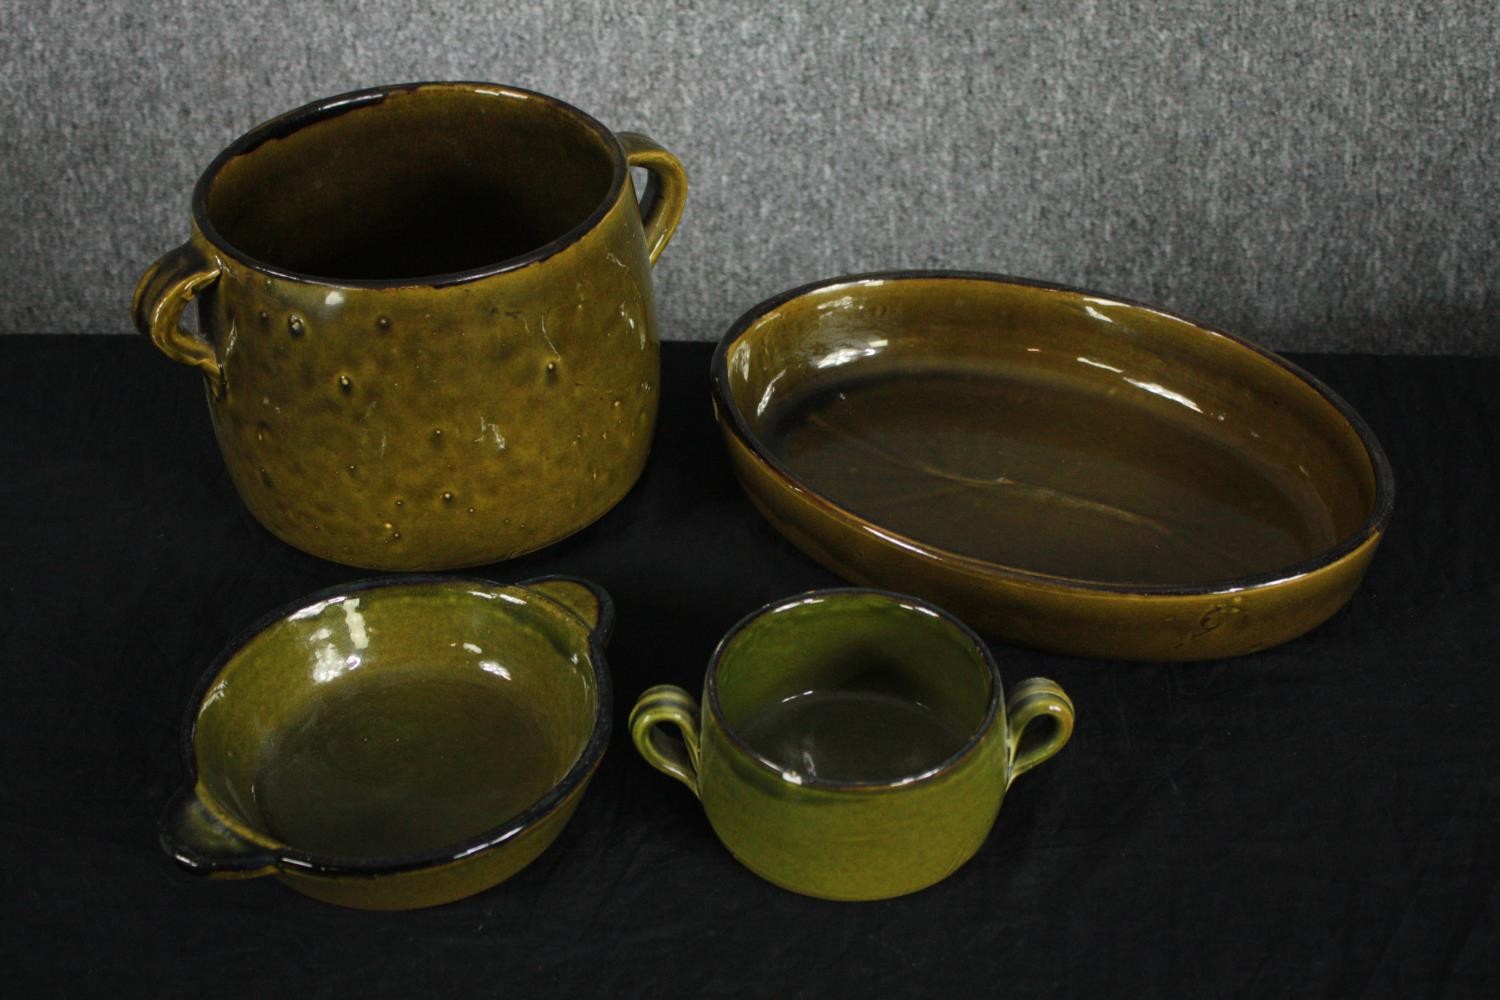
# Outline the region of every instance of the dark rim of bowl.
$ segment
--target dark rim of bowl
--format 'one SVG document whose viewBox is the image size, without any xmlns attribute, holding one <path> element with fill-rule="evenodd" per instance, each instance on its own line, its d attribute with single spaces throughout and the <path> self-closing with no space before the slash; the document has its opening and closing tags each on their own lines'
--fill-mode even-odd
<svg viewBox="0 0 1500 1000">
<path fill-rule="evenodd" d="M 626 177 L 626 157 L 616 136 L 599 121 L 571 104 L 545 94 L 507 85 L 462 81 L 428 81 L 384 86 L 354 91 L 312 102 L 261 123 L 232 142 L 213 159 L 196 182 L 191 201 L 193 219 L 204 236 L 218 249 L 265 274 L 305 283 L 344 288 L 378 289 L 420 286 L 440 287 L 465 283 L 519 269 L 552 256 L 575 243 L 599 224 L 619 199 Z M 585 219 L 542 246 L 496 262 L 455 272 L 384 279 L 335 278 L 295 271 L 252 256 L 226 240 L 209 219 L 207 195 L 223 166 L 231 159 L 254 151 L 266 142 L 285 137 L 302 128 L 352 111 L 381 104 L 391 94 L 431 89 L 520 98 L 543 105 L 571 119 L 600 139 L 614 169 L 607 193 Z"/>
<path fill-rule="evenodd" d="M 767 299 L 743 313 L 722 336 L 713 355 L 710 373 L 715 404 L 728 416 L 728 426 L 749 451 L 797 493 L 836 517 L 879 529 L 881 534 L 919 553 L 923 559 L 962 566 L 980 574 L 1064 589 L 1151 596 L 1208 596 L 1241 592 L 1293 580 L 1338 562 L 1387 527 L 1394 505 L 1394 479 L 1387 457 L 1370 428 L 1352 407 L 1319 379 L 1292 362 L 1245 338 L 1205 325 L 1187 317 L 1126 298 L 1057 283 L 984 272 L 949 270 L 898 270 L 845 275 L 811 282 Z M 984 281 L 1081 295 L 1140 310 L 1186 324 L 1248 350 L 1293 375 L 1323 397 L 1349 425 L 1359 439 L 1371 463 L 1376 492 L 1371 509 L 1361 528 L 1334 546 L 1307 559 L 1273 571 L 1202 584 L 1144 584 L 1116 583 L 1050 574 L 986 560 L 939 547 L 885 527 L 846 508 L 804 483 L 760 442 L 728 389 L 727 355 L 733 343 L 772 310 L 796 298 L 832 287 L 877 281 L 943 280 Z"/>
<path fill-rule="evenodd" d="M 737 733 L 724 714 L 719 698 L 718 671 L 728 647 L 742 632 L 762 617 L 816 598 L 875 597 L 930 612 L 951 627 L 977 651 L 990 676 L 992 690 L 984 719 L 956 751 L 930 769 L 897 778 L 874 781 L 832 779 L 801 775 L 798 787 L 831 790 L 866 791 L 897 790 L 938 778 L 950 772 L 966 759 L 993 730 L 1004 702 L 1003 685 L 998 666 L 988 646 L 970 627 L 946 610 L 918 597 L 880 588 L 864 587 L 842 587 L 811 590 L 770 602 L 744 616 L 721 639 L 710 658 L 705 680 L 705 695 L 709 710 L 736 750 L 773 774 L 784 779 L 787 769 L 763 755 Z"/>
<path fill-rule="evenodd" d="M 262 846 L 254 864 L 234 864 L 233 870 L 285 865 L 298 871 L 321 875 L 377 875 L 424 869 L 454 862 L 501 844 L 525 831 L 550 814 L 589 779 L 607 748 L 612 728 L 612 686 L 602 644 L 615 624 L 613 602 L 605 589 L 589 580 L 565 575 L 546 575 L 506 584 L 478 577 L 431 574 L 403 574 L 336 585 L 308 594 L 267 613 L 233 637 L 224 647 L 194 688 L 181 730 L 180 747 L 186 779 L 177 796 L 195 794 L 198 778 L 195 740 L 198 715 L 207 692 L 234 656 L 259 634 L 309 606 L 338 597 L 395 587 L 469 584 L 492 588 L 523 588 L 550 581 L 563 581 L 586 587 L 599 602 L 599 621 L 589 629 L 588 644 L 596 688 L 596 716 L 592 730 L 578 757 L 562 779 L 525 810 L 488 831 L 444 847 L 407 855 L 365 858 L 314 854 L 286 845 Z M 537 594 L 576 618 L 575 612 L 544 594 Z M 164 844 L 172 844 L 164 819 L 159 831 Z"/>
</svg>

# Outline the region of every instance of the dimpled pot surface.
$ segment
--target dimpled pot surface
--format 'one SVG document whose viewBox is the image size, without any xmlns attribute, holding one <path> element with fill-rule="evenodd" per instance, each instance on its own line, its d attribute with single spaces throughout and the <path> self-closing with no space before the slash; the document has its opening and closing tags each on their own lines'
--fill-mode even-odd
<svg viewBox="0 0 1500 1000">
<path fill-rule="evenodd" d="M 225 150 L 205 172 L 194 195 L 192 238 L 148 269 L 136 293 L 135 321 L 169 356 L 204 371 L 215 432 L 233 482 L 250 511 L 274 534 L 298 548 L 344 564 L 391 570 L 460 568 L 505 559 L 552 543 L 598 519 L 630 489 L 646 463 L 658 405 L 659 351 L 650 270 L 681 216 L 686 181 L 678 161 L 643 135 L 610 132 L 583 112 L 543 95 L 485 84 L 420 84 L 361 92 L 309 105 L 258 127 Z M 196 299 L 203 340 L 180 331 L 176 319 L 189 299 Z M 646 168 L 658 193 L 638 205 L 630 166 Z"/>
</svg>

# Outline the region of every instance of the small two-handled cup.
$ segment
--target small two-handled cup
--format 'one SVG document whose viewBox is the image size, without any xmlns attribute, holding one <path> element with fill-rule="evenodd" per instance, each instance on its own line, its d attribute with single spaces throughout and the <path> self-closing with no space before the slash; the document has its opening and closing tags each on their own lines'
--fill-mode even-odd
<svg viewBox="0 0 1500 1000">
<path fill-rule="evenodd" d="M 1014 778 L 1052 756 L 1067 742 L 1074 724 L 1073 703 L 1057 684 L 1041 677 L 1022 681 L 1006 698 L 996 663 L 983 642 L 955 617 L 918 599 L 878 590 L 844 589 L 812 592 L 769 605 L 738 623 L 719 644 L 707 668 L 701 707 L 686 690 L 667 684 L 647 689 L 629 718 L 634 744 L 651 765 L 685 783 L 698 796 L 719 839 L 748 868 L 784 889 L 837 901 L 880 899 L 915 892 L 941 881 L 974 855 L 992 828 L 1005 793 Z M 674 739 L 662 724 L 674 725 L 682 739 Z"/>
</svg>

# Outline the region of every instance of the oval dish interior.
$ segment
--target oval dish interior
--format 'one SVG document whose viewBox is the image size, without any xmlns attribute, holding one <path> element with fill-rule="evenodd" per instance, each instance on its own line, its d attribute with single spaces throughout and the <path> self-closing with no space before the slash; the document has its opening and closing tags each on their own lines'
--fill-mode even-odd
<svg viewBox="0 0 1500 1000">
<path fill-rule="evenodd" d="M 754 318 L 725 346 L 720 384 L 736 425 L 755 450 L 795 483 L 888 533 L 998 567 L 1104 585 L 1203 587 L 1270 574 L 1315 559 L 1364 531 L 1376 503 L 1377 479 L 1370 453 L 1343 411 L 1292 367 L 1237 340 L 1150 309 L 1067 290 L 977 278 L 861 279 L 797 294 Z"/>
</svg>

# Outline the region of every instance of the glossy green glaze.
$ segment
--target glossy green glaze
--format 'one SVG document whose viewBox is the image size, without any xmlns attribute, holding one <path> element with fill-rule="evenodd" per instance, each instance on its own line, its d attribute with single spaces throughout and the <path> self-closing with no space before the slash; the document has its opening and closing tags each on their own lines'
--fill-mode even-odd
<svg viewBox="0 0 1500 1000">
<path fill-rule="evenodd" d="M 381 88 L 317 102 L 260 126 L 231 145 L 206 171 L 194 192 L 192 238 L 149 268 L 135 291 L 134 321 L 168 356 L 203 372 L 215 431 L 231 477 L 249 509 L 273 534 L 306 551 L 345 564 L 395 570 L 452 568 L 492 562 L 544 546 L 598 519 L 630 489 L 647 459 L 658 400 L 659 347 L 649 271 L 681 219 L 686 177 L 673 156 L 639 133 L 614 135 L 588 115 L 552 98 L 507 87 L 453 83 Z M 654 181 L 639 207 L 629 167 L 645 167 Z M 181 312 L 195 299 L 202 338 L 180 328 Z"/>
<path fill-rule="evenodd" d="M 1105 658 L 1185 660 L 1231 656 L 1283 642 L 1319 624 L 1348 600 L 1372 557 L 1391 512 L 1393 485 L 1384 455 L 1366 426 L 1340 399 L 1305 373 L 1251 344 L 1145 307 L 1074 290 L 974 274 L 915 272 L 839 279 L 795 290 L 754 308 L 726 334 L 713 361 L 714 401 L 734 468 L 752 501 L 784 535 L 816 559 L 855 582 L 897 586 L 938 602 L 993 635 L 1040 648 Z"/>
<path fill-rule="evenodd" d="M 1057 752 L 1072 734 L 1074 706 L 1053 682 L 1038 677 L 1023 682 L 1005 699 L 996 665 L 983 643 L 951 616 L 913 598 L 880 591 L 834 590 L 814 592 L 771 605 L 743 621 L 722 640 L 707 670 L 702 707 L 685 691 L 667 684 L 643 692 L 631 715 L 632 740 L 649 763 L 693 789 L 719 839 L 747 867 L 780 887 L 837 901 L 879 899 L 918 891 L 950 875 L 979 849 L 991 829 L 1011 780 Z M 1051 723 L 1029 728 L 1044 716 Z"/>
<path fill-rule="evenodd" d="M 508 587 L 465 579 L 396 577 L 324 592 L 266 620 L 223 654 L 200 686 L 183 735 L 190 780 L 162 817 L 162 842 L 167 851 L 190 871 L 220 877 L 274 876 L 301 892 L 332 903 L 371 909 L 402 909 L 439 904 L 489 888 L 522 868 L 551 843 L 570 816 L 604 752 L 609 732 L 609 679 L 601 648 L 612 619 L 604 592 L 582 581 L 551 577 Z"/>
</svg>

